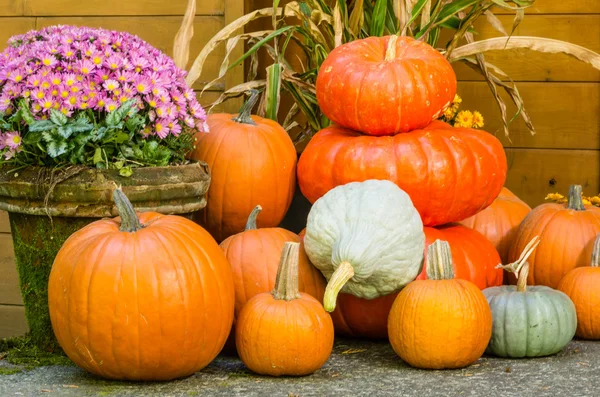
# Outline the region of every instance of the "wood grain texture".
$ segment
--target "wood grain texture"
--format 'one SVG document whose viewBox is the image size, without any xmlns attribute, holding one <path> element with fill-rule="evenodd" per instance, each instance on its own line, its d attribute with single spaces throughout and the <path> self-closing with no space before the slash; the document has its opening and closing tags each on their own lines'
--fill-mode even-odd
<svg viewBox="0 0 600 397">
<path fill-rule="evenodd" d="M 506 147 L 568 149 L 600 149 L 600 83 L 541 83 L 519 82 L 517 86 L 537 131 L 535 137 L 530 134 L 522 118 L 518 118 L 509 125 L 510 133 L 510 142 L 504 135 L 499 109 L 486 82 L 459 82 L 458 93 L 463 99 L 461 110 L 479 110 L 485 118 L 485 130 L 496 135 Z M 502 96 L 507 104 L 509 117 L 513 115 L 517 110 L 507 94 L 502 90 Z"/>
<path fill-rule="evenodd" d="M 181 17 L 168 16 L 160 17 L 145 17 L 136 16 L 132 17 L 47 17 L 37 18 L 35 27 L 40 28 L 57 24 L 82 25 L 128 32 L 137 35 L 157 48 L 170 56 L 173 48 L 173 41 L 181 23 Z M 194 24 L 195 33 L 191 45 L 189 66 L 210 38 L 216 34 L 224 25 L 224 16 L 196 16 Z M 202 87 L 209 81 L 216 78 L 222 60 L 224 56 L 224 46 L 220 46 L 208 57 L 203 75 L 194 88 Z M 222 85 L 213 88 L 217 90 L 222 89 Z"/>
<path fill-rule="evenodd" d="M 600 150 L 562 150 L 540 149 L 507 149 L 508 171 L 506 186 L 532 207 L 541 204 L 548 193 L 559 192 L 566 195 L 571 184 L 579 184 L 583 186 L 584 195 L 597 195 L 600 191 Z"/>
<path fill-rule="evenodd" d="M 24 11 L 24 0 L 0 0 L 0 16 L 19 16 L 23 15 Z"/>
<path fill-rule="evenodd" d="M 600 2 L 597 0 L 537 0 L 533 5 L 527 8 L 525 12 L 526 16 L 534 14 L 587 14 L 600 13 Z M 498 7 L 494 12 L 500 14 L 510 13 L 510 11 L 506 11 Z"/>
<path fill-rule="evenodd" d="M 18 275 L 16 269 L 15 262 L 12 239 L 11 235 L 7 233 L 0 233 L 0 304 L 22 305 L 23 304 L 18 281 Z"/>
<path fill-rule="evenodd" d="M 24 0 L 24 13 L 25 15 L 36 16 L 84 16 L 88 15 L 119 16 L 131 15 L 135 16 L 152 15 L 184 15 L 188 0 L 88 0 L 84 1 L 76 0 Z M 197 15 L 223 15 L 225 8 L 225 0 L 197 0 Z M 13 0 L 0 0 L 0 5 L 5 1 L 15 1 Z M 17 0 L 17 3 L 23 1 L 23 0 Z"/>
<path fill-rule="evenodd" d="M 0 305 L 0 338 L 6 338 L 24 335 L 28 330 L 23 306 L 12 306 Z"/>
<path fill-rule="evenodd" d="M 549 54 L 523 49 L 504 51 L 490 51 L 485 53 L 486 60 L 500 68 L 515 81 L 600 81 L 600 71 L 585 63 L 564 54 Z M 585 47 L 596 52 L 600 52 L 600 14 L 594 15 L 527 15 L 516 30 L 514 35 L 543 37 L 565 41 Z M 476 25 L 478 33 L 476 40 L 482 40 L 487 38 L 503 36 L 488 23 L 484 17 Z M 458 80 L 484 80 L 481 75 L 460 62 L 454 64 Z M 502 15 L 498 17 L 503 23 L 506 31 L 510 32 L 512 25 L 513 17 L 509 15 Z M 446 43 L 448 35 L 442 37 L 440 43 Z"/>
<path fill-rule="evenodd" d="M 8 213 L 4 211 L 0 211 L 0 233 L 10 233 L 10 225 L 8 215 Z"/>
<path fill-rule="evenodd" d="M 2 27 L 0 30 L 0 49 L 3 50 L 6 46 L 9 38 L 15 35 L 22 34 L 34 29 L 35 27 L 35 18 L 11 17 L 0 17 L 0 26 Z"/>
</svg>

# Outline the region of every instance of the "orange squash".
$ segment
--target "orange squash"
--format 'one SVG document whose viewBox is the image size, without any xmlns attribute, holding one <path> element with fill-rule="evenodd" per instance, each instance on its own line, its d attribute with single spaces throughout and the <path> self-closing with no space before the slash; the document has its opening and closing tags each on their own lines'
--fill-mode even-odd
<svg viewBox="0 0 600 397">
<path fill-rule="evenodd" d="M 538 206 L 527 215 L 517 230 L 513 244 L 509 253 L 509 262 L 515 262 L 528 243 L 536 236 L 540 236 L 541 241 L 535 252 L 529 257 L 529 267 L 528 285 L 544 285 L 555 289 L 563 277 L 570 271 L 577 267 L 588 266 L 595 238 L 600 231 L 600 208 L 589 205 L 584 205 L 582 201 L 582 188 L 578 185 L 572 185 L 569 190 L 568 200 L 567 204 L 547 203 Z M 517 283 L 512 273 L 509 278 L 511 283 Z"/>
<path fill-rule="evenodd" d="M 251 370 L 259 374 L 275 376 L 286 375 L 307 375 L 321 368 L 331 354 L 334 338 L 334 330 L 332 320 L 319 301 L 307 294 L 298 292 L 298 261 L 299 243 L 286 242 L 281 256 L 275 288 L 272 292 L 256 295 L 243 308 L 238 318 L 236 328 L 236 345 L 241 360 Z"/>
<path fill-rule="evenodd" d="M 498 196 L 490 206 L 471 217 L 459 222 L 461 224 L 477 231 L 486 237 L 496 248 L 500 256 L 502 263 L 508 263 L 508 254 L 516 233 L 517 228 L 525 217 L 532 210 L 527 204 L 505 187 L 504 187 Z"/>
<path fill-rule="evenodd" d="M 388 322 L 389 339 L 394 351 L 409 365 L 420 368 L 431 369 L 461 368 L 472 364 L 482 356 L 490 340 L 492 328 L 492 313 L 485 297 L 477 286 L 466 280 L 454 279 L 451 253 L 449 243 L 438 240 L 428 247 L 427 259 L 428 279 L 415 281 L 403 289 L 398 295 L 391 309 Z"/>
<path fill-rule="evenodd" d="M 234 295 L 231 269 L 224 254 L 209 233 L 193 222 L 180 216 L 167 216 L 152 212 L 137 214 L 121 190 L 114 191 L 114 199 L 121 217 L 96 221 L 73 234 L 64 244 L 55 259 L 49 279 L 48 297 L 51 322 L 58 341 L 70 359 L 83 369 L 104 378 L 128 380 L 169 380 L 190 375 L 208 365 L 222 349 L 232 325 L 234 309 Z"/>
<path fill-rule="evenodd" d="M 295 189 L 297 154 L 291 138 L 281 126 L 272 120 L 249 115 L 258 98 L 258 93 L 254 92 L 238 115 L 222 113 L 208 115 L 207 122 L 210 128 L 210 133 L 198 133 L 196 146 L 191 155 L 192 159 L 206 161 L 211 171 L 211 182 L 207 197 L 207 206 L 195 216 L 194 220 L 206 228 L 219 242 L 232 235 L 243 231 L 248 215 L 257 204 L 262 204 L 265 209 L 258 223 L 260 227 L 274 227 L 280 224 L 290 206 Z"/>
<path fill-rule="evenodd" d="M 561 280 L 557 289 L 568 295 L 575 305 L 577 316 L 577 325 L 576 336 L 584 339 L 595 340 L 600 340 L 600 291 L 598 287 L 600 286 L 600 233 L 596 238 L 592 253 L 591 263 L 589 267 L 579 267 L 572 270 Z"/>
</svg>

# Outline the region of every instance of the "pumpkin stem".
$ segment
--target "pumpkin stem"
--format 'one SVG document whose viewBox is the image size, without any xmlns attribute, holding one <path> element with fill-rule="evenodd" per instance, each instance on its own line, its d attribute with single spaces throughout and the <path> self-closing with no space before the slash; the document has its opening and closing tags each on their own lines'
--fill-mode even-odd
<svg viewBox="0 0 600 397">
<path fill-rule="evenodd" d="M 591 266 L 594 267 L 600 267 L 600 234 L 598 234 L 595 241 L 593 248 L 591 260 Z"/>
<path fill-rule="evenodd" d="M 121 222 L 120 229 L 121 232 L 135 232 L 140 230 L 144 227 L 140 222 L 135 210 L 133 206 L 130 201 L 122 191 L 121 187 L 117 187 L 113 192 L 113 199 L 117 208 L 117 210 L 121 218 Z"/>
<path fill-rule="evenodd" d="M 286 242 L 283 248 L 277 273 L 275 287 L 271 293 L 276 300 L 284 300 L 288 301 L 300 298 L 298 278 L 298 267 L 299 249 L 300 243 L 294 242 Z"/>
<path fill-rule="evenodd" d="M 250 95 L 249 99 L 245 102 L 241 108 L 237 117 L 233 118 L 233 121 L 243 124 L 256 125 L 256 123 L 252 120 L 251 115 L 252 110 L 258 100 L 260 94 L 258 90 L 252 89 L 250 91 Z"/>
<path fill-rule="evenodd" d="M 529 266 L 528 262 L 525 262 L 521 270 L 518 275 L 517 287 L 517 291 L 520 292 L 526 292 L 527 286 L 527 280 L 529 272 Z"/>
<path fill-rule="evenodd" d="M 324 294 L 324 307 L 326 311 L 331 312 L 335 311 L 337 297 L 340 291 L 343 287 L 355 274 L 354 269 L 350 263 L 346 261 L 342 261 L 339 265 L 330 278 Z"/>
<path fill-rule="evenodd" d="M 387 45 L 385 56 L 385 61 L 391 61 L 395 59 L 396 59 L 397 53 L 397 41 L 399 37 L 398 35 L 391 35 Z"/>
<path fill-rule="evenodd" d="M 438 239 L 428 247 L 426 265 L 427 278 L 431 280 L 448 280 L 454 278 L 454 273 L 451 250 L 448 242 Z"/>
<path fill-rule="evenodd" d="M 258 204 L 253 210 L 249 216 L 246 225 L 245 229 L 246 231 L 251 230 L 256 230 L 257 228 L 257 217 L 262 210 L 262 207 Z"/>
<path fill-rule="evenodd" d="M 535 236 L 527 245 L 522 252 L 519 258 L 514 262 L 507 265 L 500 264 L 495 267 L 500 268 L 510 272 L 514 273 L 517 278 L 519 283 L 523 282 L 526 283 L 527 277 L 529 270 L 529 265 L 526 261 L 536 248 L 539 244 L 541 240 L 539 236 Z M 525 281 L 521 281 L 521 273 L 523 272 L 527 273 L 525 277 Z M 525 271 L 525 267 L 528 269 Z"/>
<path fill-rule="evenodd" d="M 582 196 L 582 185 L 571 185 L 569 189 L 568 197 L 568 201 L 567 208 L 572 209 L 578 211 L 585 211 L 585 207 L 583 203 Z"/>
</svg>

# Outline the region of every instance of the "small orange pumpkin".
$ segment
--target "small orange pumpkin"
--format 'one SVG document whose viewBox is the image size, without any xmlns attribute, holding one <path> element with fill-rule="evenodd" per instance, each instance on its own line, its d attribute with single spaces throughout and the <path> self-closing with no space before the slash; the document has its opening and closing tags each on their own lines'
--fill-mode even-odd
<svg viewBox="0 0 600 397">
<path fill-rule="evenodd" d="M 404 288 L 398 295 L 391 309 L 388 321 L 388 330 L 390 342 L 395 352 L 411 366 L 428 369 L 447 369 L 464 367 L 473 363 L 482 356 L 490 340 L 492 328 L 492 313 L 485 297 L 476 285 L 466 280 L 454 279 L 452 259 L 449 243 L 437 240 L 428 247 L 427 260 L 428 280 L 415 280 Z"/>
<path fill-rule="evenodd" d="M 508 254 L 516 233 L 518 227 L 527 214 L 531 211 L 531 208 L 523 201 L 505 187 L 491 205 L 475 215 L 460 222 L 459 223 L 469 228 L 476 230 L 487 238 L 496 248 L 500 256 L 502 263 L 508 263 Z"/>
<path fill-rule="evenodd" d="M 600 233 L 596 238 L 592 253 L 591 263 L 590 267 L 579 267 L 572 270 L 562 279 L 558 286 L 559 290 L 568 295 L 575 305 L 577 316 L 577 325 L 576 336 L 584 339 L 595 340 L 600 340 L 600 291 L 598 287 L 600 286 Z"/>
<path fill-rule="evenodd" d="M 214 239 L 202 228 L 186 218 L 149 212 L 136 215 L 134 208 L 121 190 L 116 189 L 113 196 L 121 217 L 96 221 L 71 235 L 57 254 L 49 278 L 48 295 L 49 311 L 53 329 L 59 343 L 69 358 L 82 368 L 104 378 L 124 380 L 169 380 L 190 375 L 208 365 L 223 348 L 232 324 L 234 308 L 234 294 L 231 270 L 226 258 Z"/>
<path fill-rule="evenodd" d="M 528 285 L 544 285 L 555 289 L 563 277 L 570 271 L 577 267 L 588 266 L 595 238 L 600 231 L 600 208 L 590 205 L 584 205 L 582 199 L 582 187 L 578 185 L 572 185 L 569 190 L 568 200 L 567 204 L 547 203 L 538 206 L 529 213 L 518 227 L 513 244 L 509 253 L 509 262 L 515 262 L 530 241 L 536 236 L 540 236 L 541 241 L 535 252 L 529 258 L 529 267 Z M 513 284 L 517 281 L 511 273 L 508 280 Z"/>
<path fill-rule="evenodd" d="M 334 330 L 331 318 L 319 301 L 307 294 L 298 292 L 298 263 L 299 243 L 286 242 L 281 256 L 275 288 L 272 292 L 256 295 L 243 308 L 238 318 L 236 326 L 236 342 L 238 353 L 243 363 L 250 369 L 259 374 L 275 376 L 288 375 L 308 375 L 322 367 L 329 357 L 333 348 Z"/>
<path fill-rule="evenodd" d="M 275 227 L 281 223 L 290 206 L 295 190 L 297 155 L 293 142 L 286 131 L 275 121 L 249 114 L 259 97 L 258 91 L 254 91 L 238 115 L 223 113 L 208 115 L 207 122 L 210 129 L 209 133 L 199 132 L 196 136 L 196 147 L 191 154 L 192 159 L 205 161 L 211 170 L 211 182 L 207 197 L 207 206 L 195 215 L 194 220 L 207 229 L 219 243 L 232 235 L 243 231 L 247 216 L 259 202 L 266 206 L 259 222 L 259 227 Z"/>
</svg>

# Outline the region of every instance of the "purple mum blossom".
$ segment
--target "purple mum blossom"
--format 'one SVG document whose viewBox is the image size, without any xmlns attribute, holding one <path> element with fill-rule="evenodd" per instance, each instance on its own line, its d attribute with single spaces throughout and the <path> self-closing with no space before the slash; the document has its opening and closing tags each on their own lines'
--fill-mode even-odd
<svg viewBox="0 0 600 397">
<path fill-rule="evenodd" d="M 9 46 L 0 55 L 0 112 L 10 112 L 16 109 L 20 100 L 28 99 L 34 119 L 46 119 L 51 109 L 57 109 L 71 117 L 86 109 L 94 110 L 100 119 L 132 97 L 137 101 L 141 114 L 149 116 L 150 121 L 144 133 L 163 138 L 170 134 L 177 135 L 185 128 L 206 129 L 206 113 L 197 101 L 194 91 L 186 85 L 185 79 L 187 72 L 178 68 L 168 56 L 136 36 L 128 33 L 82 27 L 60 25 L 29 32 L 9 38 Z"/>
</svg>

